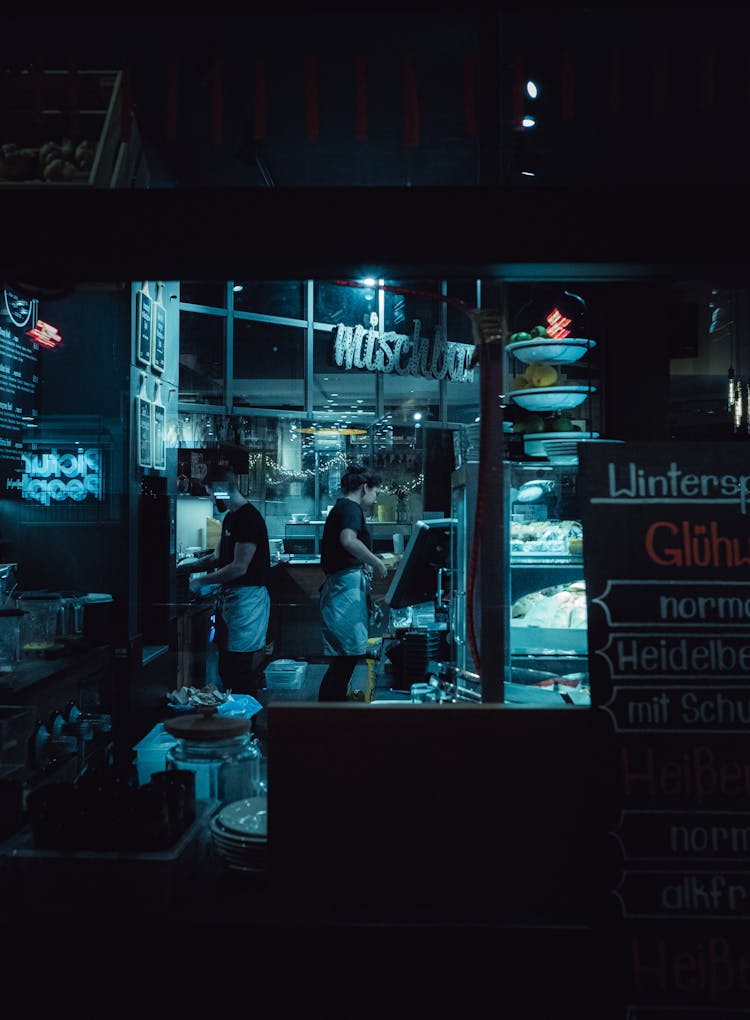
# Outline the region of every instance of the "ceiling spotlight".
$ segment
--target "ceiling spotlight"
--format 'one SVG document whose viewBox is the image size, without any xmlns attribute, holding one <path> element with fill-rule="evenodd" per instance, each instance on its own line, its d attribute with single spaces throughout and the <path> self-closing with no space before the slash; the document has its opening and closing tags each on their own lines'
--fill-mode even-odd
<svg viewBox="0 0 750 1020">
<path fill-rule="evenodd" d="M 531 177 L 535 177 L 536 175 L 534 171 L 526 170 L 522 170 L 521 173 L 522 176 Z"/>
<path fill-rule="evenodd" d="M 245 287 L 241 284 L 237 283 L 233 285 L 233 292 L 238 293 L 243 291 Z"/>
<path fill-rule="evenodd" d="M 535 81 L 530 79 L 526 84 L 526 92 L 527 96 L 531 99 L 536 99 L 539 94 L 539 86 Z"/>
<path fill-rule="evenodd" d="M 422 413 L 420 412 L 415 412 L 413 415 L 413 419 L 416 421 L 421 421 L 422 417 Z"/>
<path fill-rule="evenodd" d="M 533 116 L 525 115 L 522 120 L 522 127 L 527 128 L 533 128 L 536 124 L 536 120 Z"/>
</svg>

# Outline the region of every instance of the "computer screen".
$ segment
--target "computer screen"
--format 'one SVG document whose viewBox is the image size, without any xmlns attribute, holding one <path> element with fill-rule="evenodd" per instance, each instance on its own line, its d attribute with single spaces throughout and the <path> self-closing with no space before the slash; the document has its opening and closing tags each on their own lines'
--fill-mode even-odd
<svg viewBox="0 0 750 1020">
<path fill-rule="evenodd" d="M 386 606 L 391 610 L 420 604 L 434 599 L 437 593 L 439 568 L 451 568 L 451 551 L 458 521 L 451 518 L 439 518 L 417 522 L 384 600 Z"/>
</svg>

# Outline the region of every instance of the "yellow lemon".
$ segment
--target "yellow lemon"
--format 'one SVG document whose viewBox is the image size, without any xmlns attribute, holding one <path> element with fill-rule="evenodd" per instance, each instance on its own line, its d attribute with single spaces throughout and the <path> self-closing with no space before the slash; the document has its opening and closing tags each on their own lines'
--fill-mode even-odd
<svg viewBox="0 0 750 1020">
<path fill-rule="evenodd" d="M 530 384 L 535 387 L 542 387 L 554 385 L 558 378 L 558 371 L 554 366 L 542 363 L 535 363 L 527 367 L 525 374 Z"/>
</svg>

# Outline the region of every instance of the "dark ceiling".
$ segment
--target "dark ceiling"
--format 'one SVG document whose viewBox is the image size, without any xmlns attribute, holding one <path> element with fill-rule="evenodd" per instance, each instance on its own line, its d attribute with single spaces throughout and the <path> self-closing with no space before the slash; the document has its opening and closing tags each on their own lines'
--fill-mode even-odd
<svg viewBox="0 0 750 1020">
<path fill-rule="evenodd" d="M 9 19 L 0 44 L 5 73 L 29 60 L 52 61 L 60 67 L 106 65 L 124 68 L 145 158 L 144 185 L 161 188 L 184 187 L 492 186 L 509 183 L 529 187 L 614 183 L 662 184 L 703 181 L 744 184 L 747 170 L 738 152 L 750 110 L 744 9 L 670 5 L 634 7 L 567 7 L 379 4 L 377 9 L 358 10 L 322 3 L 312 9 L 294 4 L 238 17 L 212 4 L 213 15 L 134 11 L 123 17 L 42 17 Z M 539 100 L 518 105 L 518 85 L 531 75 L 541 84 Z M 516 119 L 522 109 L 537 116 L 536 128 L 519 132 Z"/>
</svg>

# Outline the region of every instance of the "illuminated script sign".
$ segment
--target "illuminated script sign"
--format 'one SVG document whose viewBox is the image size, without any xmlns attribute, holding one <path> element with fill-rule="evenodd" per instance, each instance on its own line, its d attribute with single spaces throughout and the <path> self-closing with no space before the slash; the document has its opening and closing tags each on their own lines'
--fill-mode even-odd
<svg viewBox="0 0 750 1020">
<path fill-rule="evenodd" d="M 22 466 L 20 479 L 8 479 L 6 487 L 20 489 L 21 498 L 46 506 L 67 502 L 102 501 L 104 494 L 102 463 L 102 453 L 101 449 L 80 447 L 73 451 L 60 451 L 54 448 L 46 452 L 25 452 L 21 454 Z"/>
<path fill-rule="evenodd" d="M 382 332 L 373 327 L 366 329 L 360 325 L 352 327 L 340 323 L 333 329 L 334 357 L 336 364 L 347 369 L 358 368 L 372 371 L 439 379 L 447 378 L 454 382 L 471 382 L 474 378 L 474 369 L 470 367 L 474 351 L 473 345 L 446 341 L 438 326 L 432 338 L 420 336 L 421 323 L 415 319 L 412 337 L 390 331 Z"/>
</svg>

